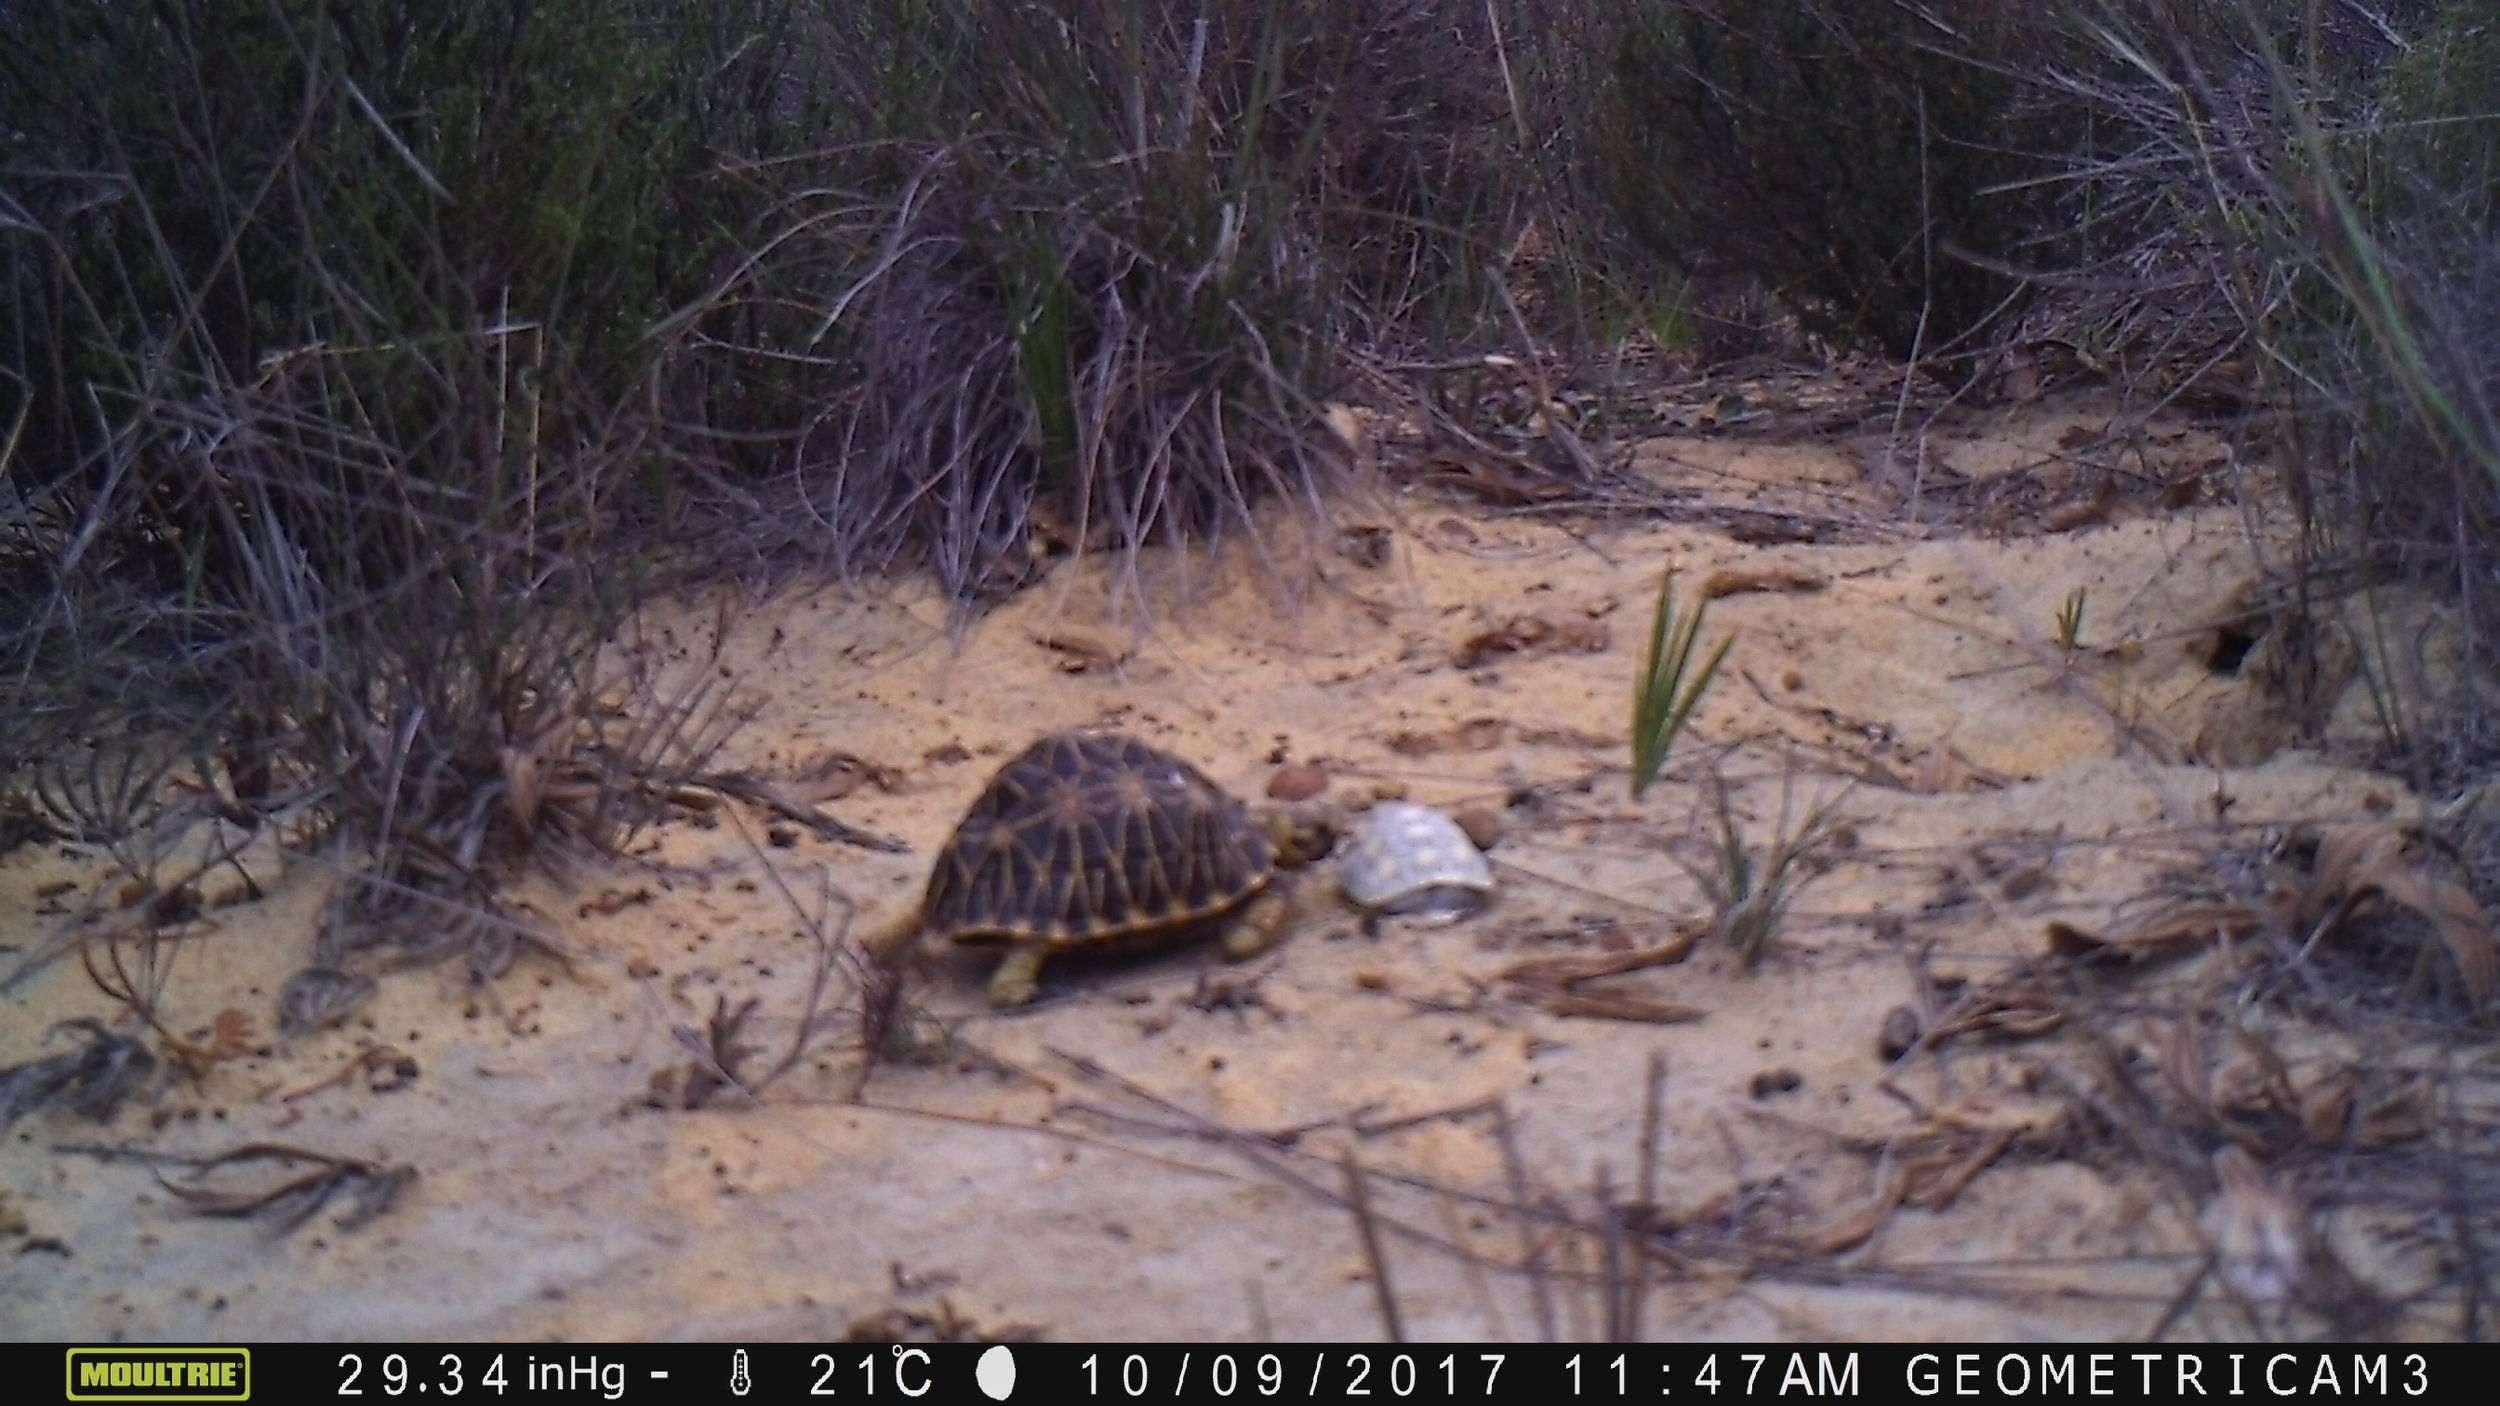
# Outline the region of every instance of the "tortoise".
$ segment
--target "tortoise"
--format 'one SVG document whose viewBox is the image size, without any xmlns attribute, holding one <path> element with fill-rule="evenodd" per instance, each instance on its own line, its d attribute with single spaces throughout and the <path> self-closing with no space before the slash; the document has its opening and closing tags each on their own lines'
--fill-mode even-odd
<svg viewBox="0 0 2500 1406">
<path fill-rule="evenodd" d="M 1289 890 L 1279 875 L 1315 857 L 1327 841 L 1314 821 L 1282 809 L 1254 816 L 1246 803 L 1176 756 L 1132 738 L 1112 733 L 1064 732 L 1046 735 L 999 769 L 968 810 L 937 857 L 919 906 L 870 942 L 889 962 L 929 941 L 1005 948 L 987 991 L 992 1006 L 1013 1007 L 1033 1000 L 1044 962 L 1061 952 L 1129 950 L 1221 929 L 1223 956 L 1242 961 L 1280 942 L 1291 914 Z"/>
<path fill-rule="evenodd" d="M 1483 906 L 1493 886 L 1493 875 L 1475 843 L 1456 822 L 1438 809 L 1406 802 L 1388 802 L 1371 809 L 1356 825 L 1339 861 L 1339 877 L 1346 900 L 1372 917 L 1409 914 L 1440 918 L 1460 918 Z"/>
</svg>

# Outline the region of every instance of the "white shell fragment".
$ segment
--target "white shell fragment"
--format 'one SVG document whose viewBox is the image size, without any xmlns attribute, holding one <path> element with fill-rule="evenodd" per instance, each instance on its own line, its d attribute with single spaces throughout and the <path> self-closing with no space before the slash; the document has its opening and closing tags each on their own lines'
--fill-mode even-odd
<svg viewBox="0 0 2500 1406">
<path fill-rule="evenodd" d="M 1414 914 L 1454 918 L 1471 913 L 1488 899 L 1494 879 L 1482 854 L 1454 820 L 1432 807 L 1404 802 L 1387 802 L 1373 808 L 1358 820 L 1340 859 L 1340 876 L 1346 898 L 1358 907 L 1378 915 Z"/>
</svg>

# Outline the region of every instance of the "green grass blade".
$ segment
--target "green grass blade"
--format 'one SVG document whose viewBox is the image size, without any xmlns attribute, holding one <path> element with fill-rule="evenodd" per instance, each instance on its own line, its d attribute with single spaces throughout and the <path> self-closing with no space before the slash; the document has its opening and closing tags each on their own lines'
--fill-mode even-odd
<svg viewBox="0 0 2500 1406">
<path fill-rule="evenodd" d="M 1631 792 L 1637 799 L 1655 780 L 1671 744 L 1707 690 L 1733 644 L 1733 635 L 1720 639 L 1697 673 L 1690 668 L 1708 604 L 1700 601 L 1689 615 L 1678 616 L 1673 604 L 1673 570 L 1663 575 L 1639 675 L 1635 679 L 1631 736 Z"/>
</svg>

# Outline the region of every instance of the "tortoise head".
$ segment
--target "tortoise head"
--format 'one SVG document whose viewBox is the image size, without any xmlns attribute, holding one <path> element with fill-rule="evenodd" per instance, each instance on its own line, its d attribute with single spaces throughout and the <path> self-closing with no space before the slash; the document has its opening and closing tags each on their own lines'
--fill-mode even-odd
<svg viewBox="0 0 2500 1406">
<path fill-rule="evenodd" d="M 1309 801 L 1262 807 L 1255 816 L 1268 838 L 1277 867 L 1284 869 L 1299 869 L 1329 855 L 1344 827 L 1343 817 L 1333 807 Z"/>
</svg>

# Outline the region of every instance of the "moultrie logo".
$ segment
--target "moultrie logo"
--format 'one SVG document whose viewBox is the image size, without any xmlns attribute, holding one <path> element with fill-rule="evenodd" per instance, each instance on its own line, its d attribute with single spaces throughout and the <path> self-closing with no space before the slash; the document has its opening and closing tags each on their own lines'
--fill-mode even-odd
<svg viewBox="0 0 2500 1406">
<path fill-rule="evenodd" d="M 66 1350 L 67 1400 L 76 1401 L 236 1402 L 250 1399 L 250 1350 L 236 1347 L 76 1347 Z"/>
</svg>

